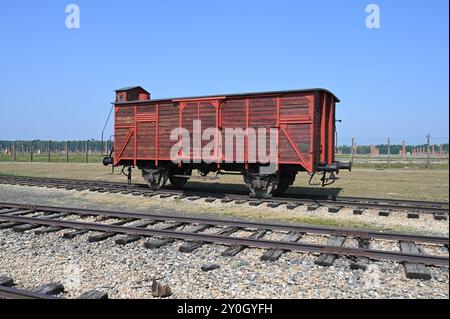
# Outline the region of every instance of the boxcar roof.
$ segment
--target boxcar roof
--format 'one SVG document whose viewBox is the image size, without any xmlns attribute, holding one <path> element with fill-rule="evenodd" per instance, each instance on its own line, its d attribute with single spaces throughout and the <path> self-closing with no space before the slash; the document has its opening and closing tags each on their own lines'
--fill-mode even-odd
<svg viewBox="0 0 450 319">
<path fill-rule="evenodd" d="M 141 89 L 146 92 L 148 93 L 150 92 L 148 92 L 140 86 L 127 86 L 129 87 L 119 88 L 121 89 L 116 89 L 115 92 L 129 91 L 130 90 L 139 88 L 140 89 Z"/>
<path fill-rule="evenodd" d="M 201 99 L 219 97 L 229 97 L 252 96 L 264 95 L 287 94 L 297 93 L 316 92 L 318 91 L 330 93 L 333 96 L 336 102 L 341 102 L 333 93 L 326 89 L 320 88 L 312 88 L 310 89 L 284 90 L 278 91 L 249 92 L 245 93 L 218 94 L 201 96 L 178 97 L 170 98 L 166 98 L 146 100 L 134 101 L 114 102 L 111 104 L 131 104 L 151 102 L 165 102 L 174 100 L 195 99 Z"/>
</svg>

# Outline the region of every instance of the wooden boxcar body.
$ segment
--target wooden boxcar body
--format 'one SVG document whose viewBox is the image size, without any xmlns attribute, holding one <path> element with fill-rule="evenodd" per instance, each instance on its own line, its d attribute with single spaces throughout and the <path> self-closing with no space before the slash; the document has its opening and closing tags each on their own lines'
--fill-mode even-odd
<svg viewBox="0 0 450 319">
<path fill-rule="evenodd" d="M 177 186 L 182 186 L 193 168 L 205 174 L 209 172 L 242 171 L 247 185 L 256 179 L 256 185 L 249 185 L 252 192 L 259 188 L 268 193 L 275 192 L 276 185 L 268 186 L 275 175 L 275 184 L 292 183 L 297 171 L 306 171 L 312 174 L 319 172 L 332 174 L 342 168 L 349 168 L 334 161 L 335 125 L 335 110 L 338 99 L 335 95 L 324 89 L 316 89 L 234 94 L 181 98 L 158 99 L 152 100 L 149 93 L 139 86 L 117 90 L 114 105 L 114 150 L 112 164 L 139 167 L 153 188 L 162 186 L 160 174 L 163 180 L 169 178 Z M 182 143 L 181 129 L 177 131 L 179 136 L 174 140 L 174 130 L 184 128 L 193 137 L 194 122 L 200 120 L 202 129 L 215 127 L 220 135 L 228 129 L 256 130 L 258 134 L 267 134 L 267 151 L 269 147 L 269 129 L 275 130 L 277 151 L 274 175 L 270 177 L 258 175 L 257 170 L 262 164 L 258 156 L 250 158 L 248 136 L 244 137 L 243 149 L 233 146 L 232 152 L 226 152 L 226 143 L 223 136 L 217 138 L 207 162 L 198 147 L 206 147 L 210 140 L 200 140 L 186 152 L 180 151 L 176 160 L 170 155 L 173 144 Z M 266 128 L 265 133 L 257 130 L 261 128 Z"/>
</svg>

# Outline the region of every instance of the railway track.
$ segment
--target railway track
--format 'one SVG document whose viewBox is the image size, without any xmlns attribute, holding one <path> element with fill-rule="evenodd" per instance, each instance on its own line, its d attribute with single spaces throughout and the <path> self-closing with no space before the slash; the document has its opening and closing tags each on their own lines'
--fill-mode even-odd
<svg viewBox="0 0 450 319">
<path fill-rule="evenodd" d="M 348 207 L 353 208 L 355 214 L 361 214 L 366 209 L 376 209 L 380 211 L 380 215 L 385 216 L 389 216 L 389 211 L 409 211 L 408 218 L 418 218 L 420 214 L 434 214 L 435 219 L 440 220 L 448 220 L 449 205 L 448 202 L 438 202 L 407 200 L 389 199 L 383 199 L 359 197 L 323 196 L 287 195 L 283 197 L 262 198 L 253 198 L 244 193 L 210 192 L 193 188 L 185 188 L 182 190 L 166 188 L 155 191 L 151 190 L 144 184 L 133 184 L 129 185 L 124 183 L 96 181 L 48 178 L 23 177 L 9 176 L 0 176 L 0 184 L 22 185 L 55 188 L 61 188 L 71 190 L 87 190 L 104 193 L 119 193 L 150 197 L 159 195 L 163 197 L 186 198 L 193 200 L 203 198 L 211 202 L 217 200 L 224 202 L 229 202 L 233 201 L 240 204 L 247 203 L 253 206 L 257 206 L 266 203 L 269 208 L 273 208 L 286 204 L 288 209 L 292 209 L 302 205 L 307 205 L 309 210 L 314 210 L 320 207 L 327 207 L 329 211 L 335 213 L 344 207 Z"/>
<path fill-rule="evenodd" d="M 191 253 L 204 244 L 218 244 L 228 246 L 222 255 L 233 256 L 244 249 L 254 247 L 268 250 L 261 256 L 262 260 L 276 260 L 286 251 L 319 254 L 316 264 L 328 266 L 339 256 L 351 257 L 353 267 L 365 269 L 368 260 L 387 260 L 399 262 L 411 266 L 410 278 L 428 276 L 426 265 L 449 267 L 448 247 L 449 237 L 428 236 L 390 232 L 380 232 L 352 229 L 335 228 L 311 226 L 298 226 L 287 224 L 254 222 L 179 215 L 121 211 L 98 210 L 48 206 L 18 203 L 0 203 L 0 229 L 10 228 L 18 232 L 34 230 L 37 235 L 63 230 L 63 238 L 72 238 L 78 235 L 89 233 L 88 240 L 94 242 L 116 237 L 115 244 L 125 245 L 142 239 L 146 248 L 157 248 L 170 244 L 177 240 L 183 241 L 180 252 Z M 378 240 L 397 242 L 400 249 L 389 251 L 370 248 L 372 242 Z M 315 244 L 301 240 L 304 235 L 325 236 L 328 240 L 327 244 Z M 438 246 L 443 251 L 443 255 L 432 255 L 424 254 L 421 245 L 429 245 Z M 267 239 L 263 238 L 269 233 L 276 233 L 284 236 L 279 240 Z M 347 239 L 357 239 L 358 247 L 345 246 Z M 250 232 L 251 236 L 241 237 L 233 235 L 240 231 Z M 94 217 L 95 221 L 85 222 L 87 216 Z M 206 232 L 212 228 L 215 232 Z"/>
<path fill-rule="evenodd" d="M 65 291 L 64 286 L 60 283 L 50 283 L 39 286 L 32 289 L 24 289 L 15 287 L 15 283 L 13 279 L 6 276 L 0 276 L 0 299 L 60 299 L 62 298 L 57 296 Z M 107 299 L 108 295 L 107 293 L 95 290 L 91 290 L 84 293 L 77 299 Z"/>
</svg>

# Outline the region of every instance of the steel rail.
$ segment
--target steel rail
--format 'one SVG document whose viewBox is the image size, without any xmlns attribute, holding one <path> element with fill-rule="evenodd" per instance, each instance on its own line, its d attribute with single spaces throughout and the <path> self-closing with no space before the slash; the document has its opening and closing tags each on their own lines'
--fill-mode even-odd
<svg viewBox="0 0 450 319">
<path fill-rule="evenodd" d="M 230 245 L 246 246 L 267 249 L 274 248 L 289 251 L 330 254 L 346 256 L 361 257 L 390 260 L 401 262 L 409 262 L 440 266 L 449 266 L 449 256 L 437 256 L 414 254 L 407 254 L 399 252 L 374 250 L 359 248 L 338 247 L 334 246 L 303 243 L 278 241 L 250 238 L 244 238 L 227 236 L 210 234 L 184 232 L 180 231 L 156 229 L 151 229 L 129 226 L 81 222 L 31 217 L 14 216 L 1 214 L 0 219 L 12 222 L 48 226 L 57 226 L 67 228 L 105 232 L 111 232 L 119 234 L 126 234 L 146 237 L 153 236 L 170 238 L 182 240 L 201 242 Z"/>
<path fill-rule="evenodd" d="M 0 208 L 7 209 L 22 209 L 26 211 L 62 212 L 70 214 L 82 215 L 107 216 L 113 218 L 129 218 L 144 219 L 179 222 L 193 224 L 201 224 L 217 226 L 231 226 L 240 228 L 255 229 L 265 229 L 275 231 L 286 231 L 341 236 L 350 236 L 354 237 L 387 240 L 406 241 L 445 245 L 449 243 L 449 238 L 440 236 L 428 236 L 391 232 L 380 232 L 364 230 L 340 228 L 285 224 L 279 223 L 270 223 L 211 218 L 196 216 L 195 217 L 176 214 L 162 214 L 142 212 L 115 211 L 107 210 L 86 209 L 40 205 L 12 203 L 4 203 L 0 202 Z M 7 211 L 3 213 L 0 210 L 0 221 L 4 215 L 9 216 Z"/>
<path fill-rule="evenodd" d="M 323 206 L 332 205 L 344 205 L 352 207 L 377 208 L 383 208 L 397 210 L 419 210 L 426 213 L 448 213 L 449 207 L 449 202 L 437 202 L 410 200 L 357 197 L 322 196 L 318 195 L 305 196 L 307 195 L 264 198 L 253 198 L 245 194 L 228 194 L 224 192 L 209 192 L 190 188 L 186 188 L 182 190 L 166 189 L 161 189 L 157 191 L 153 191 L 143 184 L 134 184 L 130 185 L 118 182 L 111 182 L 65 179 L 41 178 L 29 177 L 4 176 L 0 178 L 0 183 L 7 181 L 24 184 L 29 185 L 53 187 L 63 186 L 65 188 L 70 187 L 88 189 L 93 188 L 118 190 L 141 192 L 143 195 L 148 194 L 163 194 L 172 195 L 199 196 L 203 197 L 224 198 L 236 200 L 257 200 L 263 202 L 267 202 L 309 204 L 318 204 Z"/>
<path fill-rule="evenodd" d="M 408 205 L 406 202 L 396 204 L 392 203 L 384 203 L 385 200 L 381 199 L 371 199 L 372 202 L 364 201 L 348 200 L 345 198 L 339 197 L 335 199 L 315 199 L 288 197 L 273 197 L 269 199 L 261 198 L 250 198 L 244 195 L 237 195 L 229 194 L 225 198 L 236 200 L 256 200 L 267 203 L 272 202 L 282 203 L 313 204 L 317 204 L 321 206 L 339 205 L 347 207 L 360 208 L 380 208 L 396 210 L 418 210 L 422 213 L 448 213 L 448 207 L 442 207 L 444 206 L 437 207 Z"/>
<path fill-rule="evenodd" d="M 264 200 L 270 200 L 274 199 L 291 200 L 299 199 L 304 200 L 324 200 L 337 201 L 342 200 L 348 202 L 364 202 L 373 201 L 396 205 L 407 204 L 441 206 L 444 208 L 449 208 L 449 203 L 440 201 L 436 202 L 432 201 L 398 199 L 375 198 L 365 197 L 345 197 L 329 195 L 301 195 L 293 194 L 283 197 L 278 196 L 268 199 L 261 198 Z M 86 180 L 55 178 L 27 177 L 15 176 L 0 176 L 0 183 L 6 179 L 16 180 L 37 181 L 51 183 L 67 182 L 79 185 L 83 185 L 87 187 L 92 186 L 96 186 L 100 187 L 107 186 L 124 188 L 139 189 L 145 190 L 151 193 L 156 191 L 147 188 L 149 187 L 145 184 L 133 184 L 129 185 L 121 182 L 97 181 L 93 180 Z M 173 192 L 177 194 L 185 192 L 196 194 L 202 193 L 220 195 L 232 195 L 221 192 L 207 192 L 195 189 L 196 188 L 186 188 L 183 190 L 176 190 L 168 188 L 170 189 L 162 189 L 157 192 Z"/>
</svg>

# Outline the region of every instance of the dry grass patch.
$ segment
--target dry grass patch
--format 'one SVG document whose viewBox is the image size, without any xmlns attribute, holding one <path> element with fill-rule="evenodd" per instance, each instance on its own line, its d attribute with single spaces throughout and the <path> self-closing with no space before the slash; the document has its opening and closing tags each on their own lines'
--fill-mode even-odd
<svg viewBox="0 0 450 319">
<path fill-rule="evenodd" d="M 326 188 L 308 185 L 309 176 L 305 173 L 299 173 L 293 186 L 289 189 L 288 194 L 322 194 L 348 196 L 355 196 L 422 200 L 439 201 L 448 201 L 449 187 L 449 170 L 403 169 L 377 170 L 373 169 L 356 169 L 351 172 L 341 171 L 339 180 L 334 184 Z M 101 164 L 31 163 L 5 163 L 0 163 L 0 175 L 32 176 L 37 177 L 63 178 L 126 182 L 125 176 L 119 174 L 121 169 L 117 168 L 115 174 L 111 174 L 111 167 L 105 167 Z M 206 187 L 210 190 L 234 190 L 247 191 L 245 187 L 241 176 L 225 175 L 219 181 L 209 182 L 189 182 L 186 186 L 201 189 Z M 133 181 L 140 183 L 144 182 L 139 172 L 134 169 Z"/>
</svg>

